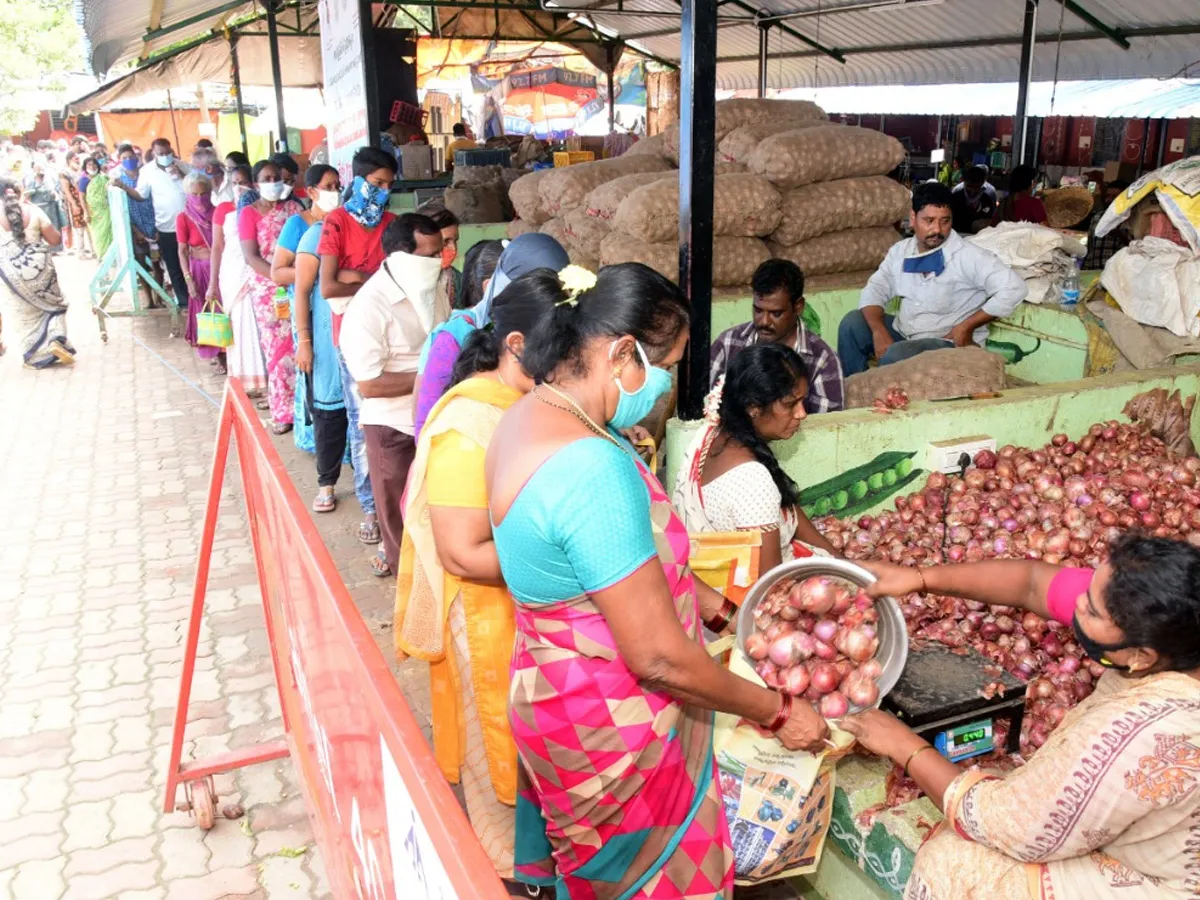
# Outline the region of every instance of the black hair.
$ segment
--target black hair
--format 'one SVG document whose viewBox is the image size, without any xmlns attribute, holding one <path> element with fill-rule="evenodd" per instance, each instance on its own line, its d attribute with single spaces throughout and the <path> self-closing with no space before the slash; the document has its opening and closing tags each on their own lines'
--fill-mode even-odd
<svg viewBox="0 0 1200 900">
<path fill-rule="evenodd" d="M 163 146 L 169 149 L 172 147 L 169 139 L 163 137 L 159 137 L 152 140 L 150 147 L 152 149 L 156 146 Z"/>
<path fill-rule="evenodd" d="M 427 215 L 441 230 L 460 225 L 460 221 L 456 215 L 445 207 L 430 211 Z"/>
<path fill-rule="evenodd" d="M 228 173 L 231 183 L 234 175 L 238 173 L 243 173 L 252 184 L 254 183 L 254 176 L 251 167 L 247 164 L 239 164 L 234 167 L 233 170 Z"/>
<path fill-rule="evenodd" d="M 299 166 L 295 159 L 288 153 L 280 152 L 276 152 L 269 157 L 269 161 L 275 165 L 281 172 L 285 170 L 296 176 L 299 172 Z"/>
<path fill-rule="evenodd" d="M 89 162 L 95 165 L 98 175 L 102 170 L 98 160 L 93 156 L 84 156 L 80 167 L 86 172 L 87 166 Z"/>
<path fill-rule="evenodd" d="M 950 188 L 938 182 L 923 182 L 913 187 L 911 207 L 914 213 L 918 213 L 927 206 L 944 207 L 949 208 L 952 204 L 952 194 Z"/>
<path fill-rule="evenodd" d="M 453 125 L 453 135 L 456 137 L 465 137 L 466 133 L 466 129 L 463 123 L 460 122 Z"/>
<path fill-rule="evenodd" d="M 1105 604 L 1114 623 L 1124 634 L 1126 647 L 1149 647 L 1159 653 L 1167 670 L 1189 671 L 1200 667 L 1200 549 L 1181 541 L 1151 537 L 1132 531 L 1119 537 L 1111 546 L 1109 556 L 1112 574 L 1105 591 Z"/>
<path fill-rule="evenodd" d="M 137 154 L 136 152 L 131 144 L 127 142 L 123 142 L 117 146 L 115 151 L 118 158 L 124 153 L 129 152 Z"/>
<path fill-rule="evenodd" d="M 13 241 L 18 244 L 25 244 L 25 228 L 21 203 L 22 192 L 16 182 L 8 179 L 0 179 L 0 198 L 2 198 L 4 214 L 8 222 Z"/>
<path fill-rule="evenodd" d="M 1032 187 L 1037 177 L 1037 171 L 1034 167 L 1027 164 L 1022 164 L 1013 169 L 1010 175 L 1009 187 L 1011 192 L 1020 192 L 1028 190 Z"/>
<path fill-rule="evenodd" d="M 268 167 L 275 169 L 277 173 L 280 173 L 279 166 L 271 159 L 263 159 L 255 163 L 252 169 L 252 182 L 257 183 L 262 170 Z"/>
<path fill-rule="evenodd" d="M 765 295 L 784 290 L 794 304 L 803 299 L 805 280 L 803 273 L 799 266 L 791 260 L 775 258 L 762 262 L 753 273 L 751 284 L 753 295 Z"/>
<path fill-rule="evenodd" d="M 397 252 L 413 253 L 417 247 L 416 234 L 429 235 L 440 235 L 441 230 L 430 217 L 415 213 L 407 213 L 397 217 L 386 228 L 382 237 L 382 245 L 386 254 Z"/>
<path fill-rule="evenodd" d="M 356 177 L 360 176 L 365 177 L 379 169 L 389 169 L 394 175 L 398 170 L 398 165 L 395 156 L 378 148 L 366 146 L 355 152 L 352 161 L 352 174 Z"/>
<path fill-rule="evenodd" d="M 227 161 L 232 161 L 234 166 L 249 166 L 250 162 L 248 156 L 243 152 L 234 150 L 227 153 L 224 158 Z"/>
<path fill-rule="evenodd" d="M 209 139 L 205 138 L 200 138 L 197 142 L 195 146 L 199 148 L 210 149 L 214 147 L 213 141 Z"/>
<path fill-rule="evenodd" d="M 586 375 L 583 349 L 593 338 L 604 337 L 614 339 L 631 334 L 642 346 L 652 364 L 666 356 L 688 324 L 690 315 L 683 295 L 678 287 L 658 272 L 640 263 L 623 263 L 602 268 L 593 287 L 578 294 L 574 302 L 554 307 L 527 339 L 522 367 L 538 382 L 550 382 L 559 368 L 564 366 L 578 376 Z"/>
<path fill-rule="evenodd" d="M 973 166 L 965 172 L 963 178 L 964 182 L 981 185 L 986 182 L 988 173 L 982 166 Z"/>
<path fill-rule="evenodd" d="M 323 178 L 331 172 L 336 174 L 337 170 L 332 166 L 324 164 L 316 164 L 311 166 L 306 170 L 305 177 L 305 185 L 308 189 L 317 187 Z"/>
<path fill-rule="evenodd" d="M 776 402 L 792 395 L 801 379 L 807 383 L 809 372 L 802 359 L 792 348 L 776 343 L 758 343 L 744 349 L 735 355 L 728 365 L 719 411 L 721 428 L 727 436 L 752 452 L 756 460 L 767 469 L 780 492 L 784 508 L 793 506 L 798 502 L 799 491 L 794 481 L 783 471 L 768 444 L 758 433 L 750 414 L 750 408 L 766 409 Z"/>
<path fill-rule="evenodd" d="M 461 290 L 455 299 L 455 308 L 464 309 L 473 307 L 483 299 L 484 291 L 484 282 L 493 277 L 497 265 L 504 248 L 503 242 L 496 240 L 489 240 L 476 243 L 466 252 L 463 262 Z"/>
<path fill-rule="evenodd" d="M 501 292 L 494 297 L 490 309 L 491 327 L 474 330 L 466 341 L 455 363 L 450 384 L 452 386 L 480 372 L 494 371 L 499 365 L 506 338 L 513 333 L 527 335 L 567 296 L 556 273 L 552 270 L 543 268 L 535 270 L 513 281 Z"/>
</svg>

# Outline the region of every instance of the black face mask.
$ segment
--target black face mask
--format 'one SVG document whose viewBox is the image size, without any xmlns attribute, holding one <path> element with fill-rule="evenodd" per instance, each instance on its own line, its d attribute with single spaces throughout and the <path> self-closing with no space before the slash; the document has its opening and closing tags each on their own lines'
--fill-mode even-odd
<svg viewBox="0 0 1200 900">
<path fill-rule="evenodd" d="M 1072 619 L 1072 626 L 1076 640 L 1089 658 L 1108 668 L 1118 671 L 1129 671 L 1130 667 L 1117 664 L 1105 658 L 1105 653 L 1127 649 L 1127 645 L 1121 644 L 1103 644 L 1095 641 L 1086 635 L 1079 624 L 1077 614 Z"/>
</svg>

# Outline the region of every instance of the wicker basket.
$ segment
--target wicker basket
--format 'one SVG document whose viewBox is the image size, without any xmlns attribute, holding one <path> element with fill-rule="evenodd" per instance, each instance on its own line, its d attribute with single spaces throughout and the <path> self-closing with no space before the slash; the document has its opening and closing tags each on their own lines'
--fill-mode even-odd
<svg viewBox="0 0 1200 900">
<path fill-rule="evenodd" d="M 1047 191 L 1042 195 L 1047 214 L 1047 223 L 1051 228 L 1064 229 L 1081 224 L 1091 214 L 1095 198 L 1085 186 L 1069 186 Z"/>
</svg>

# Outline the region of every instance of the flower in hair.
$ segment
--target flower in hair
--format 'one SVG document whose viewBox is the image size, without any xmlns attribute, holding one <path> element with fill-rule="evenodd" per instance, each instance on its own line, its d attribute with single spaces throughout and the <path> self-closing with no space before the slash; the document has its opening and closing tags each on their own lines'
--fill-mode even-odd
<svg viewBox="0 0 1200 900">
<path fill-rule="evenodd" d="M 716 425 L 720 420 L 719 412 L 725 383 L 725 375 L 722 374 L 712 389 L 706 396 L 703 404 L 704 418 L 709 424 Z"/>
<path fill-rule="evenodd" d="M 577 304 L 579 295 L 593 288 L 597 282 L 597 275 L 584 267 L 572 264 L 559 271 L 558 277 L 563 289 L 567 296 L 561 303 L 573 306 Z"/>
</svg>

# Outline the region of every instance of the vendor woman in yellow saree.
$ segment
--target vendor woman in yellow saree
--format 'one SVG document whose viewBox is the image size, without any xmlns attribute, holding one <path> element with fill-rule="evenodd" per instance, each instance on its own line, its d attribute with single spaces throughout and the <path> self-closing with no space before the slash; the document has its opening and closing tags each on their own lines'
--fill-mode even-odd
<svg viewBox="0 0 1200 900">
<path fill-rule="evenodd" d="M 1001 778 L 978 770 L 960 771 L 894 717 L 875 709 L 842 721 L 866 748 L 901 764 L 947 817 L 918 851 L 905 896 L 911 900 L 1178 900 L 1200 896 L 1200 549 L 1183 542 L 1127 534 L 1112 546 L 1109 561 L 1096 570 L 1063 568 L 1036 561 L 1000 561 L 916 569 L 866 563 L 880 579 L 867 592 L 895 596 L 921 590 L 1019 608 L 1073 626 L 1078 644 L 1106 669 L 1092 694 L 1069 712 L 1025 765 Z"/>
<path fill-rule="evenodd" d="M 474 331 L 459 355 L 449 389 L 434 406 L 422 430 L 403 503 L 405 528 L 401 546 L 395 616 L 397 654 L 430 661 L 434 751 L 444 776 L 452 783 L 462 785 L 470 821 L 501 878 L 512 879 L 517 756 L 507 716 L 515 609 L 502 578 L 492 536 L 484 477 L 484 456 L 501 414 L 534 386 L 519 364 L 527 333 L 562 295 L 558 277 L 551 270 L 538 270 L 512 282 L 492 301 L 492 329 Z"/>
</svg>

